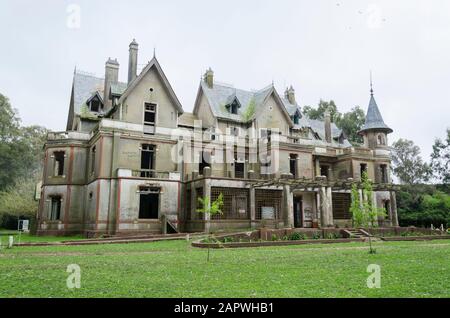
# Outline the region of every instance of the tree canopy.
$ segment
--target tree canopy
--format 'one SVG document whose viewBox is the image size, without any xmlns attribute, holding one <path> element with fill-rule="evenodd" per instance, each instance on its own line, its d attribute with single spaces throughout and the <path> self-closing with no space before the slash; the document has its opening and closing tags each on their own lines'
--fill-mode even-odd
<svg viewBox="0 0 450 318">
<path fill-rule="evenodd" d="M 365 121 L 365 114 L 363 110 L 358 106 L 353 107 L 349 112 L 344 113 L 340 113 L 337 106 L 333 100 L 328 101 L 320 100 L 317 107 L 307 106 L 303 106 L 303 114 L 307 116 L 312 119 L 324 120 L 324 115 L 327 110 L 330 112 L 331 120 L 335 123 L 338 128 L 342 129 L 345 135 L 350 142 L 355 145 L 362 144 L 363 140 L 361 136 L 358 133 L 364 125 Z"/>
<path fill-rule="evenodd" d="M 447 135 L 445 140 L 436 139 L 433 147 L 433 151 L 431 155 L 431 166 L 433 170 L 435 177 L 440 181 L 445 184 L 450 184 L 450 129 L 447 129 Z"/>
<path fill-rule="evenodd" d="M 41 170 L 43 155 L 43 147 L 48 129 L 40 126 L 30 126 L 26 127 L 21 125 L 21 121 L 16 110 L 11 105 L 8 98 L 0 93 L 0 220 L 4 215 L 23 216 L 34 216 L 37 209 L 37 201 L 34 202 L 35 186 L 41 176 Z"/>
<path fill-rule="evenodd" d="M 394 166 L 393 172 L 403 184 L 415 184 L 424 182 L 429 180 L 431 175 L 431 169 L 429 164 L 424 163 L 420 155 L 420 149 L 412 140 L 400 139 L 392 144 L 392 159 Z"/>
</svg>

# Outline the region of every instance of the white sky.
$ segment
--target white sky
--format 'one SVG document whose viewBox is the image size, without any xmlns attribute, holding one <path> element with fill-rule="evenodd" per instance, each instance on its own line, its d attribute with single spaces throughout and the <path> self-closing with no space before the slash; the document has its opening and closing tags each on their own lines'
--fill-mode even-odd
<svg viewBox="0 0 450 318">
<path fill-rule="evenodd" d="M 443 137 L 450 120 L 450 0 L 422 1 L 403 0 L 387 1 L 342 0 L 298 1 L 227 0 L 217 1 L 105 1 L 44 1 L 0 1 L 0 92 L 8 96 L 26 125 L 35 124 L 43 125 L 53 130 L 65 130 L 74 67 L 104 77 L 104 64 L 108 57 L 118 58 L 120 65 L 120 80 L 127 81 L 128 43 L 135 37 L 139 44 L 139 63 L 145 63 L 152 58 L 154 46 L 158 58 L 185 110 L 192 111 L 200 77 L 207 67 L 213 67 L 215 79 L 246 89 L 259 89 L 274 81 L 279 93 L 283 92 L 286 85 L 293 84 L 300 105 L 317 105 L 319 99 L 334 99 L 341 111 L 346 111 L 358 104 L 366 110 L 369 100 L 369 70 L 373 71 L 375 96 L 385 121 L 395 132 L 391 136 L 391 141 L 401 138 L 411 139 L 421 147 L 424 157 L 428 158 L 435 137 Z M 81 11 L 79 28 L 75 28 L 70 10 L 70 4 L 78 5 Z"/>
</svg>

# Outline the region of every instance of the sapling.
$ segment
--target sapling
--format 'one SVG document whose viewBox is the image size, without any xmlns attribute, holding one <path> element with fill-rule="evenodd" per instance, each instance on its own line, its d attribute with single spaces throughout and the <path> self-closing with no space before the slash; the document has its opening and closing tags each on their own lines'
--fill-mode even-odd
<svg viewBox="0 0 450 318">
<path fill-rule="evenodd" d="M 221 215 L 223 214 L 222 209 L 224 204 L 223 199 L 223 195 L 221 192 L 218 197 L 215 201 L 211 202 L 210 201 L 210 197 L 208 196 L 202 197 L 204 198 L 199 197 L 198 200 L 202 207 L 195 210 L 199 213 L 207 214 L 211 217 L 217 215 Z M 210 253 L 210 246 L 208 243 L 208 249 L 207 260 L 209 263 Z M 212 234 L 210 231 L 208 234 L 208 241 L 210 242 L 212 238 Z"/>
</svg>

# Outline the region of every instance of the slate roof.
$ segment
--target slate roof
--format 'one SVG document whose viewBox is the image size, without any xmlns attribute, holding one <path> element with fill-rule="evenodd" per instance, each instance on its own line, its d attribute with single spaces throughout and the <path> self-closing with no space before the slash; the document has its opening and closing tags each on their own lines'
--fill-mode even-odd
<svg viewBox="0 0 450 318">
<path fill-rule="evenodd" d="M 112 83 L 111 86 L 111 95 L 120 96 L 123 94 L 127 87 L 127 83 L 117 82 L 119 83 Z"/>
<path fill-rule="evenodd" d="M 80 71 L 76 71 L 74 75 L 73 83 L 74 95 L 74 114 L 80 114 L 81 107 L 92 97 L 98 93 L 102 99 L 104 95 L 104 78 L 100 78 Z M 126 83 L 119 82 L 111 85 L 111 89 L 113 92 L 113 86 L 115 94 L 122 94 L 125 89 L 126 89 L 127 85 Z"/>
<path fill-rule="evenodd" d="M 369 104 L 368 110 L 367 112 L 365 124 L 359 133 L 361 134 L 363 132 L 369 130 L 375 129 L 384 130 L 388 132 L 389 133 L 393 132 L 393 130 L 385 124 L 374 97 L 371 93 L 371 98 Z"/>
<path fill-rule="evenodd" d="M 258 91 L 248 91 L 240 89 L 237 89 L 229 85 L 214 83 L 213 88 L 209 88 L 207 84 L 203 81 L 201 81 L 201 88 L 209 102 L 212 111 L 215 117 L 222 119 L 245 123 L 254 119 L 263 108 L 261 107 L 264 101 L 275 88 L 271 85 L 270 85 Z M 237 115 L 230 113 L 226 106 L 230 104 L 236 98 L 240 104 Z M 248 112 L 249 107 L 254 107 L 254 112 Z"/>
</svg>

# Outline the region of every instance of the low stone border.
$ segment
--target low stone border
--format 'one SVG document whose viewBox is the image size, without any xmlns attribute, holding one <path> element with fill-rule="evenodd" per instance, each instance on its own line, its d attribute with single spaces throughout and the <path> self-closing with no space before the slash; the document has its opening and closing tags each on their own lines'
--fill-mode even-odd
<svg viewBox="0 0 450 318">
<path fill-rule="evenodd" d="M 431 235 L 427 236 L 417 236 L 397 237 L 377 237 L 380 239 L 384 241 L 419 241 L 424 240 L 422 241 L 433 240 L 439 240 L 446 239 L 450 240 L 450 235 Z"/>
<path fill-rule="evenodd" d="M 217 243 L 204 243 L 200 241 L 196 241 L 192 243 L 192 247 L 205 248 L 211 248 L 215 249 L 228 248 L 236 248 L 259 247 L 282 246 L 296 245 L 315 244 L 350 243 L 351 242 L 364 242 L 364 238 L 343 238 L 341 239 L 324 239 L 306 240 L 268 241 L 246 242 L 239 242 Z"/>
</svg>

